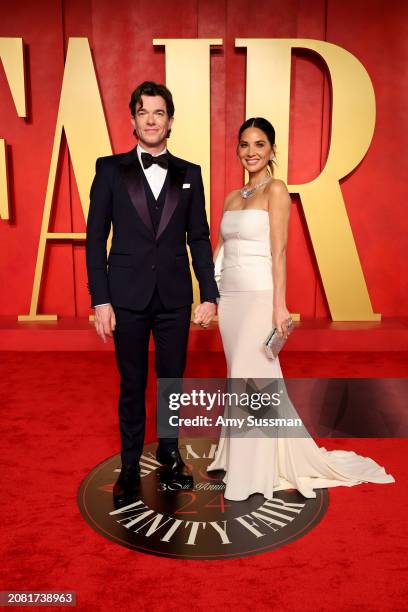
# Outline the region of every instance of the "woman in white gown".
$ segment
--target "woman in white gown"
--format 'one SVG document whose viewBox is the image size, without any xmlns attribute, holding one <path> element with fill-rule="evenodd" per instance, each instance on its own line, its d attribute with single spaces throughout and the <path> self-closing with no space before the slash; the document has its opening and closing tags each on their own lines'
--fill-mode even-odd
<svg viewBox="0 0 408 612">
<path fill-rule="evenodd" d="M 272 164 L 275 154 L 275 134 L 272 125 L 262 117 L 246 120 L 240 129 L 237 155 L 250 176 L 246 187 L 229 193 L 225 200 L 219 240 L 214 255 L 216 271 L 220 271 L 220 299 L 218 309 L 219 325 L 228 368 L 228 377 L 234 379 L 265 379 L 282 378 L 279 358 L 269 360 L 261 346 L 272 326 L 277 327 L 280 334 L 286 334 L 291 319 L 286 306 L 286 277 L 285 254 L 291 201 L 284 181 L 273 179 Z M 269 499 L 273 497 L 273 492 L 284 489 L 296 489 L 306 498 L 317 497 L 313 489 L 337 486 L 352 486 L 363 482 L 392 483 L 395 479 L 373 460 L 350 451 L 328 451 L 324 448 L 319 448 L 310 436 L 298 437 L 266 436 L 253 431 L 239 436 L 230 436 L 224 427 L 213 462 L 207 467 L 208 471 L 225 470 L 225 498 L 229 500 L 243 500 L 255 493 L 260 493 Z M 298 416 L 292 405 L 290 410 Z"/>
</svg>

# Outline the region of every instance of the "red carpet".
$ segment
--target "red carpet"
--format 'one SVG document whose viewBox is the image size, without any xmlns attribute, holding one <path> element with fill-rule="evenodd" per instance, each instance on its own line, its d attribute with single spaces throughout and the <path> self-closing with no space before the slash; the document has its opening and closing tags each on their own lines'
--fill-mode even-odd
<svg viewBox="0 0 408 612">
<path fill-rule="evenodd" d="M 223 561 L 175 561 L 141 554 L 115 545 L 93 531 L 78 512 L 76 497 L 79 484 L 91 468 L 107 457 L 119 451 L 116 399 L 118 381 L 112 353 L 55 352 L 17 353 L 0 353 L 1 366 L 0 395 L 3 411 L 1 445 L 3 464 L 2 511 L 3 537 L 1 590 L 75 590 L 79 610 L 210 610 L 238 608 L 242 610 L 405 610 L 408 595 L 406 569 L 406 520 L 408 469 L 406 439 L 334 439 L 318 441 L 328 448 L 350 449 L 373 458 L 394 475 L 397 483 L 389 485 L 366 484 L 351 488 L 331 489 L 328 513 L 307 536 L 274 551 L 247 558 Z M 282 355 L 282 366 L 286 376 L 407 376 L 407 354 L 383 354 L 320 354 L 292 352 Z M 187 376 L 220 376 L 223 372 L 222 355 L 195 353 L 189 360 Z M 154 440 L 154 415 L 150 413 L 147 425 L 147 441 Z M 154 385 L 150 380 L 149 397 L 153 397 Z"/>
</svg>

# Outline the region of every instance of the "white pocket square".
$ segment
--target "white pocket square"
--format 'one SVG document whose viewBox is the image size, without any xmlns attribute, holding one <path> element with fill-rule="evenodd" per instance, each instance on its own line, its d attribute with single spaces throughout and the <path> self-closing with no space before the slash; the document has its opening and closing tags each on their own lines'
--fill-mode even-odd
<svg viewBox="0 0 408 612">
<path fill-rule="evenodd" d="M 184 183 L 186 184 L 183 184 L 182 188 L 185 189 L 190 188 L 190 184 L 188 183 Z"/>
</svg>

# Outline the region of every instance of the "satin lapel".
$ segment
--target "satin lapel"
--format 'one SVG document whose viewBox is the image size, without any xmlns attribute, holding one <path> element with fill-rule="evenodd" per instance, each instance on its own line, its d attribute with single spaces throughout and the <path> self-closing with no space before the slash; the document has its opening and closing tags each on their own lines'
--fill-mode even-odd
<svg viewBox="0 0 408 612">
<path fill-rule="evenodd" d="M 186 168 L 175 164 L 170 153 L 169 154 L 169 165 L 168 169 L 169 177 L 169 182 L 164 205 L 156 238 L 159 238 L 166 228 L 177 206 L 181 194 L 184 177 L 186 172 Z"/>
<path fill-rule="evenodd" d="M 121 172 L 127 188 L 128 193 L 133 205 L 139 216 L 154 237 L 154 230 L 149 211 L 143 183 L 142 174 L 143 171 L 138 160 L 135 149 L 131 159 L 121 163 Z"/>
</svg>

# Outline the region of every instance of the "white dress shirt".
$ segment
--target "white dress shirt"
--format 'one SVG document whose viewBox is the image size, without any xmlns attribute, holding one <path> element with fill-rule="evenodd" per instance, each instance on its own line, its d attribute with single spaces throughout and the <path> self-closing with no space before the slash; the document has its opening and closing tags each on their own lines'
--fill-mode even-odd
<svg viewBox="0 0 408 612">
<path fill-rule="evenodd" d="M 137 146 L 137 154 L 146 178 L 153 193 L 156 201 L 161 191 L 166 178 L 167 173 L 167 169 L 163 168 L 156 163 L 151 165 L 149 168 L 145 169 L 143 166 L 141 158 L 141 153 L 146 152 L 139 143 Z M 160 153 L 153 155 L 154 157 L 167 152 L 166 146 Z"/>
<path fill-rule="evenodd" d="M 141 153 L 146 152 L 139 143 L 136 149 L 140 164 L 151 189 L 156 201 L 163 187 L 167 174 L 167 169 L 163 168 L 157 164 L 152 164 L 149 168 L 145 169 L 143 166 L 141 158 Z M 153 156 L 161 155 L 167 151 L 166 146 L 162 151 Z M 107 303 L 95 305 L 95 309 L 100 306 L 107 305 Z"/>
</svg>

